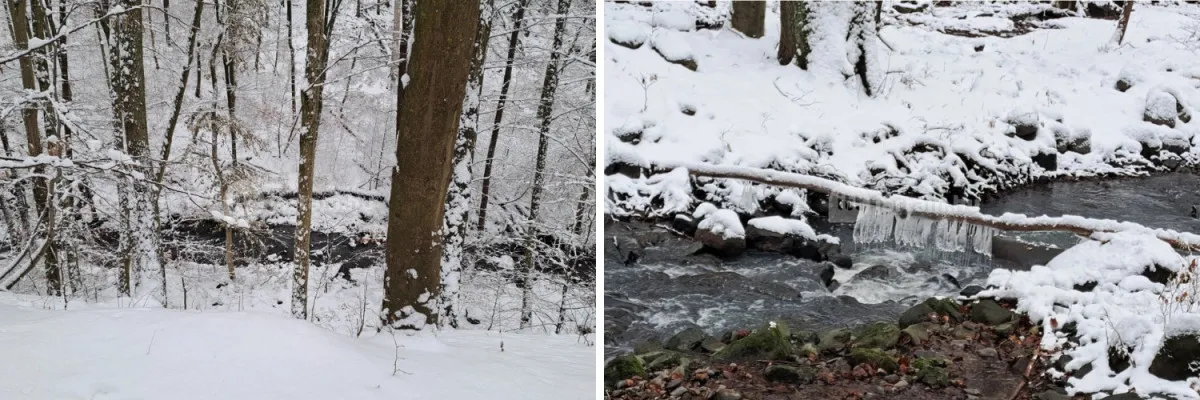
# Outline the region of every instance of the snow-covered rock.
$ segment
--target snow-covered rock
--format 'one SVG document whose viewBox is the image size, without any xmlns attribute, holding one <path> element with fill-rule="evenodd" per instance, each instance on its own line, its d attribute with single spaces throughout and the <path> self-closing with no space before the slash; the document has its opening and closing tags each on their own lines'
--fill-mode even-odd
<svg viewBox="0 0 1200 400">
<path fill-rule="evenodd" d="M 703 203 L 693 212 L 693 217 L 700 220 L 694 237 L 698 241 L 719 254 L 726 256 L 738 256 L 746 250 L 746 233 L 737 214 L 731 210 L 718 208 L 710 203 Z"/>
</svg>

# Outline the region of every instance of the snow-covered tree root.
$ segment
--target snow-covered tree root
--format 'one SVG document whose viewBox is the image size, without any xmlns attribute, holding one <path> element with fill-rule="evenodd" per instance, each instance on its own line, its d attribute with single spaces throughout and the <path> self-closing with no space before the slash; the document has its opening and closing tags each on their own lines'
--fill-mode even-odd
<svg viewBox="0 0 1200 400">
<path fill-rule="evenodd" d="M 1036 217 L 1007 213 L 1000 216 L 995 216 L 982 213 L 978 207 L 949 204 L 894 195 L 888 196 L 878 191 L 851 186 L 846 184 L 813 176 L 748 167 L 679 163 L 652 163 L 651 168 L 657 170 L 685 169 L 689 175 L 713 178 L 740 179 L 763 184 L 804 189 L 837 196 L 848 201 L 892 210 L 904 217 L 915 216 L 932 219 L 959 221 L 1006 231 L 1049 231 L 1068 232 L 1087 237 L 1097 232 L 1146 232 L 1180 250 L 1200 250 L 1200 235 L 1172 230 L 1149 228 L 1136 223 L 1088 218 L 1068 215 L 1059 217 L 1041 216 Z"/>
</svg>

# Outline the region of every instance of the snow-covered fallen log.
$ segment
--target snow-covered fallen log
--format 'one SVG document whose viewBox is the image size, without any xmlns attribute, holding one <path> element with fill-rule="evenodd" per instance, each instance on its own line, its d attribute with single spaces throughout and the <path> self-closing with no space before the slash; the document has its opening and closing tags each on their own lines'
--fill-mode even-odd
<svg viewBox="0 0 1200 400">
<path fill-rule="evenodd" d="M 1006 213 L 999 216 L 983 214 L 977 206 L 955 205 L 894 195 L 888 196 L 879 191 L 861 188 L 818 177 L 757 168 L 725 165 L 714 165 L 690 163 L 660 163 L 650 165 L 653 170 L 669 170 L 682 169 L 692 176 L 746 180 L 763 184 L 798 188 L 836 195 L 848 201 L 892 210 L 903 216 L 910 215 L 933 219 L 960 221 L 1007 231 L 1051 231 L 1068 232 L 1088 237 L 1097 232 L 1147 232 L 1181 250 L 1200 250 L 1200 235 L 1172 230 L 1151 228 L 1132 222 L 1087 218 L 1079 216 L 1067 215 L 1055 217 L 1047 216 L 1032 217 L 1021 214 Z"/>
</svg>

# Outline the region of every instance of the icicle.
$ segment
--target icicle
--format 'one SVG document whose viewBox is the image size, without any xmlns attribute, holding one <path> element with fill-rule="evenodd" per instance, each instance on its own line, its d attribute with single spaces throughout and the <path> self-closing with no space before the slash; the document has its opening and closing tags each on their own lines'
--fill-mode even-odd
<svg viewBox="0 0 1200 400">
<path fill-rule="evenodd" d="M 982 254 L 990 256 L 991 254 L 992 238 L 997 232 L 995 228 L 984 226 L 976 226 L 973 238 L 973 248 L 976 253 Z"/>
<path fill-rule="evenodd" d="M 878 243 L 886 241 L 890 239 L 896 219 L 895 214 L 890 210 L 883 208 L 870 205 L 862 205 L 857 216 L 853 236 L 855 243 Z"/>
<path fill-rule="evenodd" d="M 888 208 L 869 205 L 861 205 L 853 231 L 853 239 L 856 244 L 868 244 L 889 242 L 903 248 L 927 248 L 949 253 L 974 253 L 990 256 L 992 236 L 998 231 L 989 227 L 976 225 L 965 221 L 932 219 L 910 215 L 902 216 Z"/>
</svg>

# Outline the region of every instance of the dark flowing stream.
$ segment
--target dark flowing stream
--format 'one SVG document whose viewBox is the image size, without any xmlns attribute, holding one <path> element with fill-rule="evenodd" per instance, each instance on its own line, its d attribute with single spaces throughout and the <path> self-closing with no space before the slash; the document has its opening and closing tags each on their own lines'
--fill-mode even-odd
<svg viewBox="0 0 1200 400">
<path fill-rule="evenodd" d="M 609 222 L 605 228 L 605 302 L 606 356 L 626 351 L 646 340 L 662 340 L 688 327 L 696 326 L 715 336 L 729 330 L 752 327 L 769 320 L 780 320 L 816 329 L 851 326 L 867 322 L 894 319 L 908 306 L 934 295 L 952 295 L 971 284 L 982 284 L 992 269 L 1025 267 L 979 255 L 941 252 L 935 249 L 902 249 L 889 245 L 859 245 L 852 242 L 852 223 L 815 228 L 841 238 L 843 252 L 853 257 L 853 268 L 835 270 L 834 278 L 841 284 L 830 291 L 819 278 L 823 264 L 782 254 L 750 251 L 737 259 L 722 260 L 713 256 L 692 254 L 699 248 L 692 240 L 676 236 L 663 227 L 637 222 Z M 1200 175 L 1188 172 L 1148 177 L 1049 182 L 1012 191 L 980 207 L 988 214 L 1071 215 L 1136 222 L 1150 227 L 1200 233 L 1200 219 L 1192 218 L 1192 207 L 1200 205 Z M 1020 239 L 1069 247 L 1081 239 L 1070 235 L 1051 233 L 1021 233 Z M 626 260 L 629 251 L 638 251 L 642 255 L 634 261 Z"/>
</svg>

